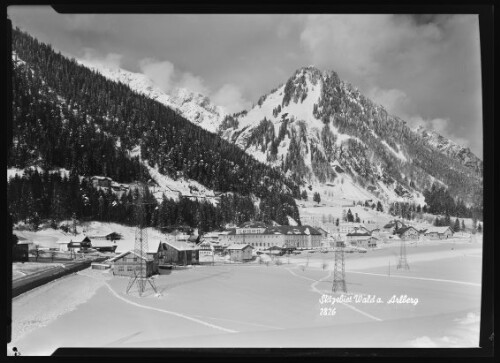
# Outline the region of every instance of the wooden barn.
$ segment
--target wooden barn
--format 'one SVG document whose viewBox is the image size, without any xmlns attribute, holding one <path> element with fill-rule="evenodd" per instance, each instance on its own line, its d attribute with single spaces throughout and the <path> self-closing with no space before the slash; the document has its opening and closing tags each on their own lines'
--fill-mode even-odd
<svg viewBox="0 0 500 363">
<path fill-rule="evenodd" d="M 140 251 L 135 250 L 131 250 L 123 253 L 108 260 L 111 263 L 113 271 L 113 275 L 126 276 L 134 276 L 136 270 L 138 274 L 140 274 L 142 265 L 142 271 L 146 273 L 146 277 L 152 276 L 154 272 L 154 260 L 150 257 Z"/>
<path fill-rule="evenodd" d="M 199 250 L 194 247 L 189 243 L 181 241 L 170 241 L 168 240 L 162 243 L 161 242 L 158 252 L 158 256 L 159 264 L 164 266 L 167 265 L 173 266 L 176 265 L 180 265 L 185 266 L 199 263 Z"/>
<path fill-rule="evenodd" d="M 231 261 L 238 261 L 242 262 L 245 261 L 252 260 L 252 253 L 253 247 L 247 244 L 234 244 L 229 246 L 225 249 L 228 251 Z"/>
</svg>

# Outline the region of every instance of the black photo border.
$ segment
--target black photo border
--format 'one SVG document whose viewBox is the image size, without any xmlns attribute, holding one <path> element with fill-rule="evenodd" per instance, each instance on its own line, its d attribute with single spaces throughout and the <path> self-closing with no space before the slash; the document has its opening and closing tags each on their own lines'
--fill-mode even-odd
<svg viewBox="0 0 500 363">
<path fill-rule="evenodd" d="M 5 151 L 3 160 L 6 166 L 12 135 L 12 113 L 10 108 L 12 95 L 11 22 L 7 18 L 7 6 L 12 5 L 52 5 L 55 10 L 61 13 L 126 13 L 130 14 L 139 13 L 239 13 L 288 14 L 315 13 L 390 14 L 478 14 L 480 31 L 483 121 L 484 169 L 484 230 L 480 337 L 479 348 L 306 348 L 164 348 L 139 349 L 91 348 L 61 348 L 55 351 L 50 360 L 78 360 L 87 361 L 93 357 L 124 361 L 138 361 L 141 357 L 165 362 L 171 358 L 194 358 L 228 360 L 282 359 L 297 361 L 333 360 L 337 362 L 367 360 L 416 362 L 420 360 L 445 362 L 474 361 L 484 362 L 495 361 L 494 338 L 494 235 L 495 226 L 494 211 L 494 142 L 494 20 L 493 1 L 431 1 L 427 0 L 404 2 L 391 0 L 359 1 L 324 1 L 311 0 L 299 2 L 254 1 L 243 3 L 216 1 L 169 1 L 163 2 L 113 1 L 109 0 L 105 3 L 96 0 L 75 2 L 65 1 L 31 1 L 9 0 L 1 7 L 2 34 L 1 39 L 2 69 L 0 81 L 2 88 L 2 123 Z M 4 193 L 2 224 L 4 248 L 0 255 L 4 269 L 2 301 L 5 324 L 5 343 L 10 343 L 12 307 L 12 250 L 9 236 L 13 234 Z M 18 357 L 8 356 L 9 361 Z"/>
</svg>

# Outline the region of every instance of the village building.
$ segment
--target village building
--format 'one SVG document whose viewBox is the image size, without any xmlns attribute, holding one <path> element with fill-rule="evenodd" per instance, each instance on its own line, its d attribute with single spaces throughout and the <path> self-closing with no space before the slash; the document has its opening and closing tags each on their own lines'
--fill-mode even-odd
<svg viewBox="0 0 500 363">
<path fill-rule="evenodd" d="M 233 228 L 223 232 L 219 235 L 221 244 L 227 246 L 233 244 L 248 244 L 253 247 L 260 250 L 267 249 L 273 246 L 303 248 L 321 248 L 322 234 L 310 226 L 275 226 L 263 228 L 264 224 L 260 225 L 248 225 L 243 228 Z"/>
<path fill-rule="evenodd" d="M 369 233 L 363 233 L 356 232 L 352 233 L 348 233 L 346 236 L 346 239 L 349 244 L 353 246 L 357 246 L 367 248 L 373 248 L 377 246 L 377 244 L 378 238 L 377 238 L 373 236 Z"/>
<path fill-rule="evenodd" d="M 430 239 L 447 239 L 453 236 L 453 232 L 449 226 L 436 227 L 434 226 L 435 227 L 431 227 L 425 232 L 425 236 Z"/>
<path fill-rule="evenodd" d="M 207 240 L 205 240 L 197 245 L 194 249 L 197 249 L 199 254 L 199 261 L 200 263 L 205 262 L 212 262 L 214 261 L 215 249 L 213 243 Z"/>
<path fill-rule="evenodd" d="M 252 253 L 253 247 L 247 244 L 233 244 L 229 246 L 226 249 L 230 257 L 231 262 L 232 261 L 243 262 L 245 261 L 252 260 Z"/>
<path fill-rule="evenodd" d="M 100 252 L 115 252 L 117 248 L 117 246 L 116 242 L 112 241 L 104 240 L 92 240 L 91 244 L 91 248 L 92 248 Z"/>
<path fill-rule="evenodd" d="M 384 232 L 388 232 L 392 233 L 396 230 L 398 230 L 405 227 L 405 225 L 402 221 L 398 220 L 394 220 L 384 225 L 383 230 Z"/>
<path fill-rule="evenodd" d="M 118 193 L 123 192 L 127 192 L 129 189 L 130 188 L 126 185 L 122 184 L 112 181 L 111 184 L 111 188 L 113 191 Z"/>
<path fill-rule="evenodd" d="M 190 243 L 183 241 L 167 240 L 161 243 L 158 253 L 159 264 L 162 266 L 174 266 L 179 265 L 183 266 L 195 264 L 199 264 L 199 250 Z"/>
<path fill-rule="evenodd" d="M 407 226 L 396 230 L 395 233 L 400 239 L 405 240 L 416 240 L 419 238 L 419 234 L 418 230 L 411 226 Z"/>
<path fill-rule="evenodd" d="M 144 276 L 149 277 L 155 273 L 157 273 L 157 265 L 155 270 L 154 262 L 153 258 L 142 252 L 137 250 L 131 250 L 122 253 L 108 260 L 108 262 L 112 265 L 113 275 L 126 276 L 134 276 L 136 273 L 140 276 Z M 98 266 L 95 267 L 99 268 Z"/>
<path fill-rule="evenodd" d="M 160 247 L 160 240 L 156 239 L 150 239 L 147 244 L 147 248 L 145 248 L 145 254 L 148 259 L 153 261 L 152 270 L 153 268 L 153 273 L 158 273 L 158 267 L 159 263 L 158 259 L 158 255 Z M 114 242 L 116 245 L 115 253 L 122 254 L 126 252 L 132 251 L 136 250 L 135 241 L 134 239 L 125 239 L 123 240 L 119 240 Z M 103 243 L 105 241 L 98 241 Z"/>
<path fill-rule="evenodd" d="M 348 222 L 346 223 L 341 223 L 337 228 L 337 232 L 340 233 L 345 234 L 358 232 L 363 233 L 370 233 L 370 231 L 363 225 L 365 224 L 358 223 Z"/>
<path fill-rule="evenodd" d="M 373 236 L 366 236 L 363 238 L 359 238 L 355 240 L 349 241 L 350 245 L 358 247 L 369 248 L 376 248 L 377 246 L 378 238 L 377 238 Z"/>
<path fill-rule="evenodd" d="M 29 251 L 32 247 L 33 246 L 33 242 L 25 238 L 20 236 L 16 236 L 17 238 L 17 243 L 13 246 L 12 257 L 12 261 L 17 262 L 17 261 L 21 262 L 25 262 L 29 261 Z"/>
<path fill-rule="evenodd" d="M 328 238 L 329 234 L 330 233 L 321 227 L 314 227 L 317 231 L 321 233 L 323 239 L 324 239 Z"/>
<path fill-rule="evenodd" d="M 111 232 L 109 233 L 97 235 L 88 235 L 88 237 L 92 240 L 108 240 L 110 241 L 119 240 L 123 237 L 118 233 L 114 232 Z"/>
<path fill-rule="evenodd" d="M 82 252 L 86 250 L 91 247 L 91 241 L 89 237 L 85 235 L 81 234 L 76 236 L 70 237 L 69 240 L 64 239 L 57 242 L 60 251 Z"/>
<path fill-rule="evenodd" d="M 110 188 L 112 183 L 112 179 L 108 177 L 100 176 L 94 176 L 90 178 L 92 185 L 95 188 L 101 187 L 106 188 Z"/>
<path fill-rule="evenodd" d="M 222 232 L 210 232 L 206 233 L 202 236 L 202 240 L 212 242 L 219 242 L 219 234 Z"/>
</svg>

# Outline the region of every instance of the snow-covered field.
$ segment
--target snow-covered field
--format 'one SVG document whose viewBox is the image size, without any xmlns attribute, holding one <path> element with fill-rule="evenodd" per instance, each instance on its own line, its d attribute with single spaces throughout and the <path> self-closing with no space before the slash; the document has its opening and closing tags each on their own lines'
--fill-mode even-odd
<svg viewBox="0 0 500 363">
<path fill-rule="evenodd" d="M 400 347 L 478 347 L 480 310 L 482 243 L 457 240 L 443 243 L 431 242 L 407 248 L 410 271 L 397 270 L 394 263 L 397 259 L 397 243 L 365 254 L 346 254 L 346 276 L 348 293 L 367 298 L 381 299 L 379 303 L 338 301 L 334 304 L 320 302 L 323 295 L 341 298 L 341 293 L 332 293 L 333 257 L 327 254 L 313 253 L 306 268 L 300 268 L 306 261 L 305 254 L 282 259 L 283 265 L 263 264 L 200 266 L 173 271 L 168 275 L 157 276 L 154 280 L 162 295 L 157 298 L 150 288 L 144 297 L 124 294 L 128 279 L 93 270 L 87 270 L 55 281 L 13 299 L 13 340 L 9 347 L 16 346 L 23 355 L 48 355 L 61 346 L 84 347 Z M 393 297 L 402 295 L 419 303 L 389 303 Z M 328 265 L 324 270 L 321 265 L 325 258 Z"/>
</svg>

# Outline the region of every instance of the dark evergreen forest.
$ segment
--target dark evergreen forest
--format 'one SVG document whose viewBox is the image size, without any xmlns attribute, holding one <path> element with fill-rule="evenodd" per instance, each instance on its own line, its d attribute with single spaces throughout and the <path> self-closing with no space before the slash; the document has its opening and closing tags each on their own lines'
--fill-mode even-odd
<svg viewBox="0 0 500 363">
<path fill-rule="evenodd" d="M 112 82 L 56 52 L 50 47 L 16 28 L 12 34 L 14 56 L 12 117 L 13 143 L 8 156 L 8 167 L 26 168 L 30 166 L 38 166 L 47 172 L 26 172 L 24 177 L 9 180 L 9 207 L 16 221 L 37 218 L 65 219 L 76 213 L 78 217 L 132 223 L 126 200 L 134 199 L 133 192 L 123 194 L 119 200 L 113 193 L 95 189 L 80 177 L 99 175 L 109 177 L 118 182 L 128 183 L 145 178 L 147 172 L 137 157 L 130 157 L 130 150 L 140 147 L 142 158 L 162 173 L 175 179 L 181 176 L 192 179 L 213 190 L 225 193 L 217 207 L 209 203 L 182 199 L 177 202 L 165 199 L 158 205 L 151 205 L 148 217 L 150 225 L 163 225 L 181 222 L 207 230 L 218 228 L 225 222 L 240 222 L 252 218 L 276 221 L 281 224 L 288 224 L 287 215 L 299 220 L 298 210 L 293 197 L 299 197 L 299 185 L 277 170 L 259 162 L 234 145 L 188 121 L 167 107 L 132 91 L 125 85 Z M 65 168 L 71 172 L 67 181 L 47 171 L 56 168 Z M 258 212 L 251 199 L 252 195 L 262 199 Z"/>
</svg>

